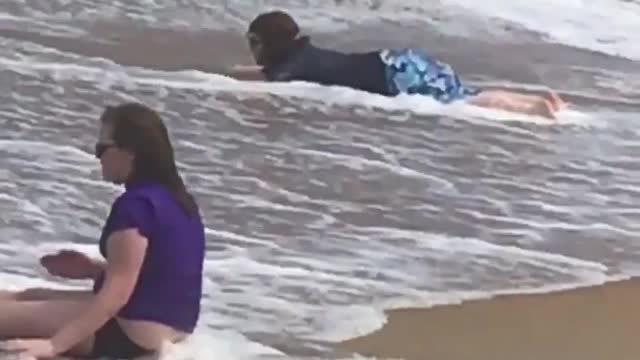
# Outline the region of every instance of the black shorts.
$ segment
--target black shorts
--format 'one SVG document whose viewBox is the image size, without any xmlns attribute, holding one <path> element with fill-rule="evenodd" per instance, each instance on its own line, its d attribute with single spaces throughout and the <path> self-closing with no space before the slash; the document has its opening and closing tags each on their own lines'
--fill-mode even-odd
<svg viewBox="0 0 640 360">
<path fill-rule="evenodd" d="M 149 350 L 142 347 L 133 342 L 124 332 L 115 318 L 112 318 L 101 328 L 95 333 L 95 338 L 91 356 L 95 358 L 104 358 L 102 357 L 121 359 L 129 359 L 154 353 L 155 351 Z"/>
</svg>

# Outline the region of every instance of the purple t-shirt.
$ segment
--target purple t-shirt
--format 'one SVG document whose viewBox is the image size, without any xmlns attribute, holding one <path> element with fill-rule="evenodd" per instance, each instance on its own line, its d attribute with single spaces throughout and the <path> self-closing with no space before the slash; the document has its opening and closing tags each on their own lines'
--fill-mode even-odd
<svg viewBox="0 0 640 360">
<path fill-rule="evenodd" d="M 199 213 L 189 215 L 175 199 L 172 193 L 163 185 L 149 182 L 140 182 L 126 185 L 126 191 L 114 201 L 100 240 L 100 253 L 108 259 L 106 241 L 112 233 L 122 230 L 135 228 L 148 239 L 148 246 L 139 277 L 129 301 L 117 315 L 124 318 L 159 322 L 186 332 L 192 332 L 196 325 L 199 317 L 202 291 L 202 277 L 205 246 L 204 226 Z M 100 290 L 104 279 L 101 275 L 94 283 L 94 293 Z"/>
</svg>

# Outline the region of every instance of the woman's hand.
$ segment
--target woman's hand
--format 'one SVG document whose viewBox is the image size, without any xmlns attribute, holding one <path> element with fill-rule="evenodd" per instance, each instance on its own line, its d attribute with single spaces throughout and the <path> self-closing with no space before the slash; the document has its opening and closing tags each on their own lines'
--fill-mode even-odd
<svg viewBox="0 0 640 360">
<path fill-rule="evenodd" d="M 40 258 L 41 265 L 52 275 L 72 279 L 94 279 L 102 270 L 101 265 L 86 255 L 75 250 L 62 250 L 55 254 L 47 255 Z"/>
</svg>

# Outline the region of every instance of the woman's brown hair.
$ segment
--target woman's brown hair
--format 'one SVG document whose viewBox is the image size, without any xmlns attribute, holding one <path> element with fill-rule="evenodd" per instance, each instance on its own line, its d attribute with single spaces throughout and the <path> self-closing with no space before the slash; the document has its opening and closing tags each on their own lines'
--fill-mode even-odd
<svg viewBox="0 0 640 360">
<path fill-rule="evenodd" d="M 178 171 L 174 157 L 174 151 L 165 125 L 157 112 L 140 103 L 126 103 L 116 106 L 107 106 L 101 117 L 101 121 L 112 126 L 112 137 L 116 145 L 120 148 L 130 151 L 134 154 L 133 172 L 126 181 L 128 182 L 140 180 L 155 181 L 167 186 L 181 206 L 191 215 L 197 213 L 198 208 L 194 199 L 188 192 Z"/>
</svg>

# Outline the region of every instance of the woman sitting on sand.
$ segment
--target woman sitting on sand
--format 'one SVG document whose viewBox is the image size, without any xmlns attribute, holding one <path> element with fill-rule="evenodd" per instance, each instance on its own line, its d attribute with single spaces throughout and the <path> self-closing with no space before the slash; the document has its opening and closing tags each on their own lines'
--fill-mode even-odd
<svg viewBox="0 0 640 360">
<path fill-rule="evenodd" d="M 93 260 L 78 251 L 66 250 L 41 258 L 41 263 L 51 274 L 68 278 L 95 280 L 93 291 L 65 291 L 49 289 L 34 289 L 21 292 L 0 292 L 0 339 L 13 339 L 6 342 L 3 349 L 41 358 L 52 357 L 61 354 L 86 357 L 130 358 L 158 352 L 164 342 L 180 341 L 194 331 L 200 312 L 205 234 L 198 206 L 185 187 L 176 167 L 172 146 L 165 126 L 157 113 L 141 104 L 131 103 L 105 109 L 101 117 L 99 140 L 94 153 L 100 160 L 104 180 L 124 185 L 125 191 L 113 203 L 99 242 L 100 251 L 107 261 Z"/>
<path fill-rule="evenodd" d="M 499 90 L 480 89 L 463 84 L 451 66 L 430 57 L 420 50 L 412 49 L 372 51 L 363 53 L 342 53 L 337 51 L 315 47 L 306 36 L 300 36 L 298 26 L 291 16 L 281 11 L 272 11 L 258 16 L 250 23 L 247 36 L 251 52 L 258 66 L 235 66 L 228 71 L 227 75 L 242 80 L 290 81 L 298 80 L 328 85 L 343 86 L 388 96 L 395 96 L 402 93 L 427 95 L 443 103 L 464 99 L 474 105 L 554 118 L 556 113 L 564 103 L 554 92 L 550 92 L 546 97 Z"/>
</svg>

